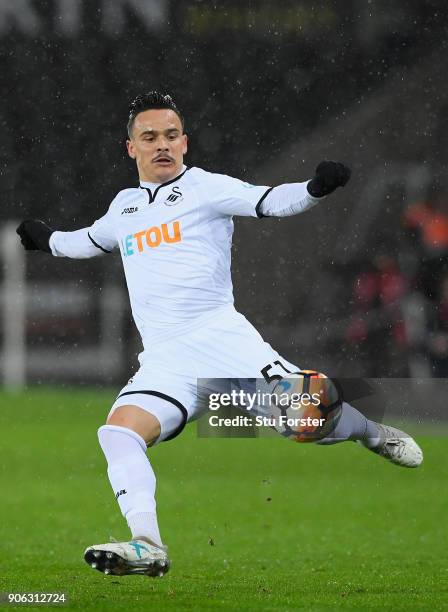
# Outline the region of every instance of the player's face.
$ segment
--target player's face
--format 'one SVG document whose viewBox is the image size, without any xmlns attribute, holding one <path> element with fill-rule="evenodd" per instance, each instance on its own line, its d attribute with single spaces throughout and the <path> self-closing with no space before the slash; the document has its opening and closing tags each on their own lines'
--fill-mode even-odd
<svg viewBox="0 0 448 612">
<path fill-rule="evenodd" d="M 151 109 L 138 114 L 135 119 L 131 138 L 127 142 L 127 148 L 129 156 L 136 160 L 140 180 L 157 183 L 169 181 L 182 171 L 183 157 L 187 150 L 187 137 L 183 132 L 181 121 L 176 113 L 169 109 Z"/>
</svg>

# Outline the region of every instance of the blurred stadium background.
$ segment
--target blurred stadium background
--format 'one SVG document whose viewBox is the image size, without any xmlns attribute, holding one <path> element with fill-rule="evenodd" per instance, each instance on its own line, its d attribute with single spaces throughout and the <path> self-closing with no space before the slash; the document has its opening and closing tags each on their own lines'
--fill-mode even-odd
<svg viewBox="0 0 448 612">
<path fill-rule="evenodd" d="M 2 197 L 2 370 L 5 386 L 19 386 L 24 382 L 102 384 L 120 388 L 136 367 L 140 343 L 131 320 L 118 254 L 87 261 L 56 260 L 40 253 L 24 255 L 13 231 L 19 219 L 39 217 L 57 229 L 68 230 L 88 225 L 102 215 L 118 190 L 137 183 L 135 168 L 124 149 L 128 103 L 136 94 L 156 88 L 170 93 L 186 115 L 190 146 L 187 163 L 264 184 L 306 180 L 322 158 L 344 160 L 354 169 L 351 185 L 305 215 L 281 220 L 236 219 L 233 262 L 236 305 L 280 352 L 290 360 L 339 376 L 444 377 L 448 371 L 448 194 L 445 159 L 448 141 L 446 78 L 448 68 L 446 3 L 441 0 L 418 1 L 406 4 L 381 0 L 362 2 L 353 0 L 274 2 L 167 0 L 1 0 L 0 5 L 1 95 L 0 186 Z"/>
</svg>

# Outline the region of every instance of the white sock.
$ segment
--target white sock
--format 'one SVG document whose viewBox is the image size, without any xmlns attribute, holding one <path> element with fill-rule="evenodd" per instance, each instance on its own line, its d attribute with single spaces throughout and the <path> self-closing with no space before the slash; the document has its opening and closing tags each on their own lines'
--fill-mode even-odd
<svg viewBox="0 0 448 612">
<path fill-rule="evenodd" d="M 106 425 L 99 428 L 98 435 L 99 441 L 108 463 L 108 476 L 122 513 L 126 519 L 131 530 L 132 537 L 146 537 L 158 545 L 162 546 L 157 520 L 155 496 L 156 480 L 154 472 L 146 455 L 146 444 L 143 438 L 135 432 L 127 428 L 113 425 Z"/>
<path fill-rule="evenodd" d="M 368 419 L 355 408 L 346 402 L 342 403 L 342 411 L 338 422 L 335 428 L 330 435 L 316 442 L 318 444 L 332 444 L 349 440 L 362 440 L 363 443 L 371 449 L 378 445 L 380 441 L 378 428 L 376 423 Z"/>
</svg>

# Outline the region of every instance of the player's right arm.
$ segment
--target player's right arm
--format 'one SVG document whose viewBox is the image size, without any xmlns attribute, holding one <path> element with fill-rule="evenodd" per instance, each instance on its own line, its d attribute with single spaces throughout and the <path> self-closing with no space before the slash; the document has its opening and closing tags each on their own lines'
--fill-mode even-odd
<svg viewBox="0 0 448 612">
<path fill-rule="evenodd" d="M 107 214 L 95 222 L 92 226 L 69 232 L 55 231 L 42 221 L 31 219 L 23 221 L 16 230 L 26 250 L 38 250 L 46 252 L 58 257 L 67 257 L 79 259 L 93 257 L 110 252 L 118 245 L 112 225 Z"/>
</svg>

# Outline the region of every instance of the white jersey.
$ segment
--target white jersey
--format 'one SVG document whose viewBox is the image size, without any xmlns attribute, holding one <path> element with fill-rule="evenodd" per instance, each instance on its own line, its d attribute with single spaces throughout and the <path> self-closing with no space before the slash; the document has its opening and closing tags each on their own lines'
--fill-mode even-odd
<svg viewBox="0 0 448 612">
<path fill-rule="evenodd" d="M 129 292 L 133 316 L 146 348 L 153 342 L 178 335 L 217 313 L 219 309 L 233 305 L 233 293 L 231 277 L 231 248 L 233 229 L 232 215 L 260 217 L 260 205 L 271 189 L 267 186 L 254 186 L 232 177 L 208 172 L 198 168 L 186 168 L 178 177 L 151 190 L 142 183 L 140 187 L 121 190 L 111 204 L 107 213 L 90 227 L 73 232 L 54 232 L 49 240 L 53 255 L 80 258 L 111 251 L 118 247 L 120 251 Z"/>
</svg>

